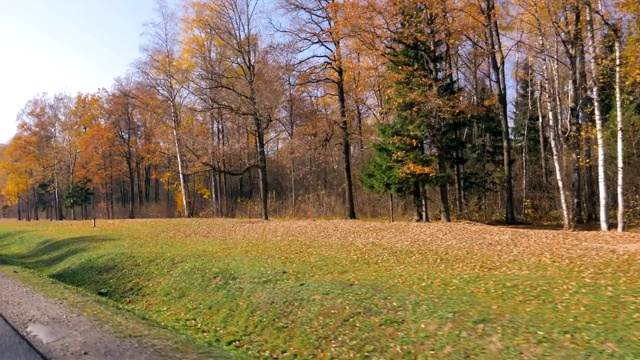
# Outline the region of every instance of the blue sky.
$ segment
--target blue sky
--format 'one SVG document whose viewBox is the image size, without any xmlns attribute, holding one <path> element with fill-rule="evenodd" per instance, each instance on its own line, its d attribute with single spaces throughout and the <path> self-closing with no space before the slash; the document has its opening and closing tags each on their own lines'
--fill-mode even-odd
<svg viewBox="0 0 640 360">
<path fill-rule="evenodd" d="M 6 142 L 15 134 L 16 116 L 22 106 L 36 94 L 46 92 L 51 95 L 60 92 L 74 95 L 78 92 L 92 92 L 102 87 L 109 88 L 114 78 L 125 74 L 130 64 L 139 54 L 139 46 L 144 28 L 143 23 L 154 18 L 154 0 L 0 0 L 0 69 L 0 143 Z"/>
</svg>

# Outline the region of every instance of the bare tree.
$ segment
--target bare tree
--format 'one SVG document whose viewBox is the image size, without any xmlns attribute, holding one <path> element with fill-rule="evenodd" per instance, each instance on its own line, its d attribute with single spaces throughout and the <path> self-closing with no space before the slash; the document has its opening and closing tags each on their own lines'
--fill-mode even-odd
<svg viewBox="0 0 640 360">
<path fill-rule="evenodd" d="M 264 46 L 260 42 L 258 25 L 259 5 L 258 0 L 204 0 L 193 3 L 202 7 L 193 6 L 191 19 L 186 21 L 198 22 L 196 26 L 208 44 L 205 48 L 206 68 L 201 73 L 203 90 L 208 94 L 209 107 L 206 111 L 223 110 L 241 118 L 248 119 L 250 124 L 247 129 L 253 136 L 256 149 L 262 220 L 268 220 L 268 193 L 266 139 L 267 131 L 274 118 L 281 98 L 277 75 L 271 64 L 275 64 L 275 59 L 270 58 Z M 229 172 L 225 169 L 215 169 L 218 171 Z M 246 170 L 255 166 L 251 165 Z"/>
<path fill-rule="evenodd" d="M 349 122 L 347 118 L 347 109 L 345 89 L 345 69 L 343 61 L 344 51 L 344 43 L 346 39 L 345 29 L 341 23 L 343 14 L 341 11 L 342 3 L 334 0 L 282 0 L 281 6 L 290 21 L 290 26 L 286 29 L 278 28 L 278 30 L 288 35 L 295 45 L 300 58 L 295 65 L 301 69 L 303 82 L 320 83 L 329 84 L 335 92 L 328 92 L 337 97 L 339 108 L 339 126 L 342 136 L 342 154 L 344 165 L 346 215 L 347 219 L 356 219 L 356 214 L 354 200 L 351 164 L 351 139 Z"/>
</svg>

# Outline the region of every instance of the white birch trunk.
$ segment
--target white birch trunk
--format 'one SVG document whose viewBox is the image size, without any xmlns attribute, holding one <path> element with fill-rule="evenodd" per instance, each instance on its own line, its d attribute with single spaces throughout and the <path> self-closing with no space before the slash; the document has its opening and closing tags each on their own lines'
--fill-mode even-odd
<svg viewBox="0 0 640 360">
<path fill-rule="evenodd" d="M 542 106 L 540 96 L 538 96 L 536 100 L 537 102 L 538 120 L 539 118 L 538 127 L 539 133 L 540 151 L 543 182 L 546 186 L 547 182 L 547 178 L 546 161 L 545 157 L 546 153 L 544 143 L 544 124 L 542 112 Z M 542 91 L 540 86 L 538 83 L 538 91 Z"/>
<path fill-rule="evenodd" d="M 562 151 L 566 150 L 565 149 L 565 145 L 563 133 L 563 124 L 564 118 L 562 109 L 563 109 L 560 95 L 561 89 L 560 90 L 559 73 L 559 52 L 556 44 L 554 58 L 555 56 L 555 60 L 551 64 L 552 72 L 553 76 L 554 98 L 556 110 L 556 118 L 557 132 L 559 135 L 559 144 Z M 561 161 L 564 166 L 564 158 L 562 158 Z"/>
<path fill-rule="evenodd" d="M 182 160 L 182 156 L 180 148 L 179 134 L 178 133 L 177 125 L 174 121 L 173 131 L 175 148 L 178 166 L 179 177 L 181 190 L 182 201 L 184 209 L 184 214 L 185 218 L 191 217 L 190 216 L 187 201 L 186 191 L 185 186 L 183 167 Z"/>
<path fill-rule="evenodd" d="M 623 124 L 622 111 L 621 88 L 621 82 L 620 75 L 621 71 L 620 48 L 620 40 L 618 36 L 615 41 L 616 71 L 616 102 L 617 124 L 617 195 L 618 199 L 617 226 L 617 230 L 620 232 L 624 231 L 625 224 L 624 223 L 624 169 L 623 146 Z"/>
<path fill-rule="evenodd" d="M 543 78 L 546 91 L 545 92 L 548 113 L 549 127 L 549 136 L 555 170 L 556 178 L 558 185 L 561 203 L 563 226 L 564 229 L 569 229 L 570 223 L 566 198 L 562 174 L 562 168 L 560 162 L 560 158 L 557 139 L 558 130 L 553 107 L 553 90 L 550 82 L 551 72 L 549 68 L 549 62 L 547 56 L 545 44 L 536 1 L 533 1 L 536 18 L 538 34 L 538 41 L 539 49 L 542 53 L 544 71 Z M 541 96 L 542 91 L 540 86 L 539 96 Z"/>
<path fill-rule="evenodd" d="M 595 35 L 593 21 L 593 14 L 592 5 L 590 0 L 585 0 L 587 21 L 588 43 L 588 49 L 590 57 L 590 70 L 592 74 L 592 85 L 594 113 L 596 126 L 598 166 L 599 199 L 600 227 L 601 231 L 608 231 L 609 227 L 607 213 L 607 196 L 605 166 L 605 149 L 603 133 L 603 126 L 601 114 L 599 95 L 599 82 L 598 75 L 597 56 L 595 42 Z"/>
<path fill-rule="evenodd" d="M 551 87 L 547 78 L 545 78 L 546 100 L 548 110 L 549 126 L 550 134 L 549 138 L 552 151 L 552 156 L 554 164 L 556 178 L 558 185 L 561 203 L 563 226 L 564 229 L 569 229 L 570 225 L 568 209 L 562 173 L 562 169 L 557 138 L 557 126 L 554 114 L 552 102 Z M 548 75 L 548 70 L 546 70 L 544 75 Z"/>
</svg>

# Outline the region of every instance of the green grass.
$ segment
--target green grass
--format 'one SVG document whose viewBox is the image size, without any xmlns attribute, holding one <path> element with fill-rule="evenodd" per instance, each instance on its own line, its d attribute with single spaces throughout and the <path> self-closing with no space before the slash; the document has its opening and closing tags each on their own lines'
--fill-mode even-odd
<svg viewBox="0 0 640 360">
<path fill-rule="evenodd" d="M 237 354 L 258 358 L 477 358 L 640 359 L 640 236 L 513 229 L 470 224 L 397 224 L 339 221 L 257 221 L 192 219 L 174 220 L 98 221 L 98 229 L 91 228 L 90 222 L 36 223 L 0 222 L 0 262 L 29 269 L 102 298 L 136 316 L 186 336 L 203 345 L 214 348 L 223 346 Z"/>
</svg>

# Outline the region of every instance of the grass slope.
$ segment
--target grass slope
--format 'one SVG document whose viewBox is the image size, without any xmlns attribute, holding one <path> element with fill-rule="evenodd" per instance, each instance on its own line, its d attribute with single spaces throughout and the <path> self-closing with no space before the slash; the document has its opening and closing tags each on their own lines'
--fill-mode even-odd
<svg viewBox="0 0 640 360">
<path fill-rule="evenodd" d="M 393 224 L 346 221 L 269 221 L 189 219 L 173 220 L 99 221 L 96 230 L 87 222 L 36 223 L 0 222 L 0 262 L 35 270 L 54 279 L 115 301 L 140 317 L 149 319 L 214 347 L 221 344 L 241 354 L 259 358 L 484 358 L 488 359 L 539 358 L 575 359 L 601 358 L 640 359 L 640 236 L 631 234 L 574 233 L 540 230 L 510 229 L 470 224 Z"/>
</svg>

